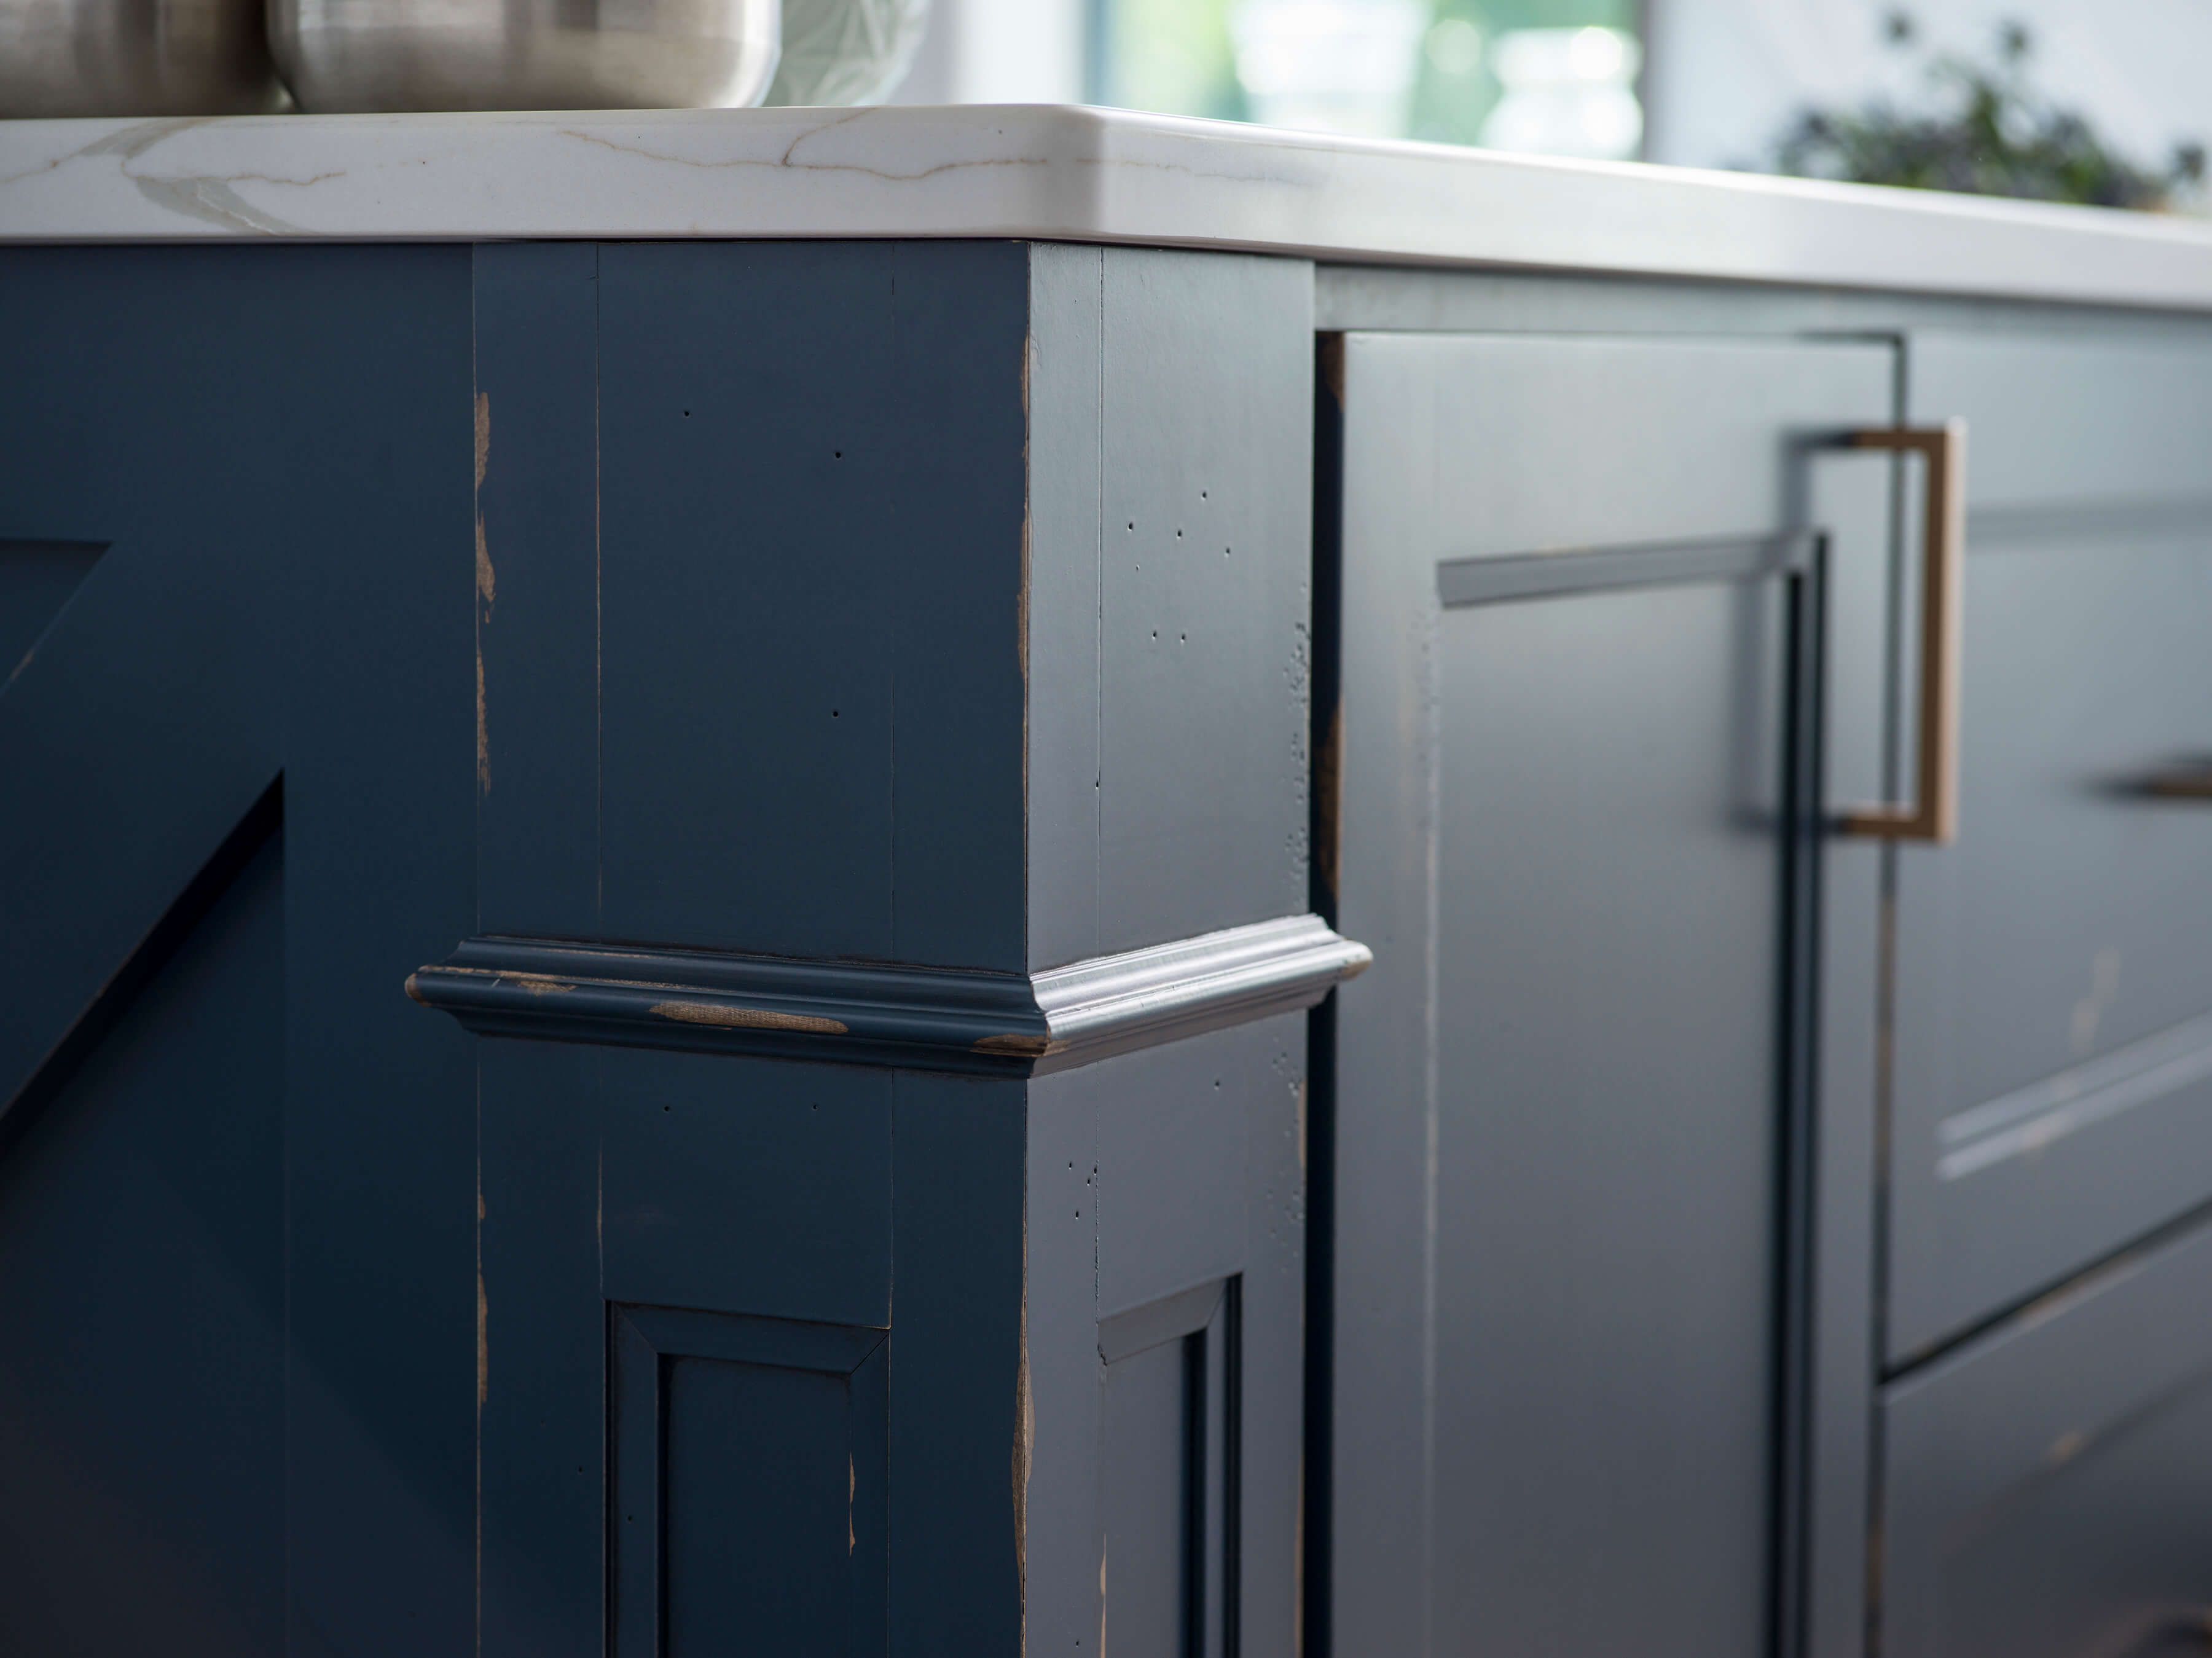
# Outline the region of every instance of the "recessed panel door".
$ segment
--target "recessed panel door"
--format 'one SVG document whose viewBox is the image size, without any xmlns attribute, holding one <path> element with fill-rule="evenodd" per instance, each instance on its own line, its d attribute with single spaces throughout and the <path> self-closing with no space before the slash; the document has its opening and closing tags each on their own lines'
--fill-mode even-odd
<svg viewBox="0 0 2212 1658">
<path fill-rule="evenodd" d="M 1854 842 L 1823 855 L 1822 798 L 1876 789 L 1890 464 L 1834 450 L 1845 429 L 1887 423 L 1893 356 L 1878 345 L 1350 336 L 1329 367 L 1341 416 L 1341 723 L 1337 924 L 1375 949 L 1376 966 L 1338 995 L 1334 1088 L 1333 1650 L 1601 1658 L 1747 1658 L 1851 1623 L 1863 1568 L 1866 1209 L 1877 850 Z M 1840 1182 L 1833 1258 L 1860 1266 L 1825 1333 L 1808 1314 L 1816 1180 Z M 1823 881 L 1842 924 L 1820 937 Z M 1808 1370 L 1840 1378 L 1817 1398 Z"/>
</svg>

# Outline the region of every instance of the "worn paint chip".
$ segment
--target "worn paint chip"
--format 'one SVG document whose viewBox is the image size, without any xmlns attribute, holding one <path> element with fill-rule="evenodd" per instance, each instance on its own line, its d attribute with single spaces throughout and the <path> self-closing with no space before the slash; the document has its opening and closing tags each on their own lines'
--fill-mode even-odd
<svg viewBox="0 0 2212 1658">
<path fill-rule="evenodd" d="M 488 540 L 481 512 L 478 512 L 475 525 L 475 569 L 477 591 L 485 615 L 489 616 L 495 595 L 495 574 L 489 551 Z"/>
<path fill-rule="evenodd" d="M 479 633 L 476 652 L 476 724 L 477 780 L 480 793 L 489 794 L 489 749 L 481 627 L 489 617 L 495 586 L 479 500 L 475 511 L 475 580 L 480 610 L 477 620 Z M 488 465 L 490 422 L 489 393 L 479 392 L 475 397 L 473 417 L 474 486 L 480 495 Z"/>
<path fill-rule="evenodd" d="M 970 1051 L 982 1054 L 1002 1054 L 1020 1057 L 1042 1057 L 1062 1051 L 1066 1045 L 1045 1036 L 1030 1034 L 1008 1033 L 987 1036 L 975 1040 Z"/>
<path fill-rule="evenodd" d="M 549 975 L 509 972 L 499 975 L 499 982 L 514 985 L 533 995 L 546 995 L 568 993 L 577 988 L 574 983 Z"/>
<path fill-rule="evenodd" d="M 845 1035 L 848 1027 L 835 1019 L 718 1004 L 665 1000 L 653 1005 L 651 1011 L 656 1016 L 690 1023 L 734 1028 L 787 1030 L 822 1035 Z"/>
</svg>

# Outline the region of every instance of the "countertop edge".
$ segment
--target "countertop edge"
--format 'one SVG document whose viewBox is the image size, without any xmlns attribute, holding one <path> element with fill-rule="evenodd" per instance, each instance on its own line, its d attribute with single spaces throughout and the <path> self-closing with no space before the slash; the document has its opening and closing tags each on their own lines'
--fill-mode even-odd
<svg viewBox="0 0 2212 1658">
<path fill-rule="evenodd" d="M 2212 309 L 2212 224 L 2179 218 L 1648 166 L 1522 157 L 1437 145 L 1352 140 L 1222 123 L 1057 105 L 942 107 L 0 122 L 0 243 L 904 238 L 1012 239 L 1222 249 L 1358 264 L 1566 271 L 2188 310 Z"/>
</svg>

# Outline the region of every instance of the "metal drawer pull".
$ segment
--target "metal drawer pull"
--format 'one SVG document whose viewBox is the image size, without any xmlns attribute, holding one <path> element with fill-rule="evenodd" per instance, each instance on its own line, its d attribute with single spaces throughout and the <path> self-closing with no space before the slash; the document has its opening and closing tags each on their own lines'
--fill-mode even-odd
<svg viewBox="0 0 2212 1658">
<path fill-rule="evenodd" d="M 1864 429 L 1849 434 L 1847 446 L 1918 454 L 1927 462 L 1920 615 L 1920 668 L 1915 795 L 1910 805 L 1887 804 L 1844 811 L 1839 827 L 1846 835 L 1948 845 L 1956 835 L 1960 685 L 1961 604 L 1964 568 L 1964 473 L 1967 424 L 1956 417 L 1935 427 Z"/>
<path fill-rule="evenodd" d="M 2142 783 L 2142 793 L 2156 798 L 2212 800 L 2212 760 L 2197 760 L 2177 765 L 2154 775 Z"/>
</svg>

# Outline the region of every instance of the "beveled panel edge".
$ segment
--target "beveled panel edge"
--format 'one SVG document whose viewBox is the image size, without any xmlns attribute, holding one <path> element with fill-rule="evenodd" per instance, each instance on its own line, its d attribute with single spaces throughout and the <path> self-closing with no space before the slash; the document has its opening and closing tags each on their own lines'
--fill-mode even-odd
<svg viewBox="0 0 2212 1658">
<path fill-rule="evenodd" d="M 2185 1020 L 1944 1118 L 1936 1125 L 1937 1181 L 1948 1184 L 2016 1159 L 2039 1155 L 2060 1139 L 2203 1084 L 2212 1076 L 2212 1013 Z"/>
<path fill-rule="evenodd" d="M 1216 1278 L 1097 1320 L 1097 1351 L 1101 1363 L 1110 1365 L 1158 1345 L 1205 1331 L 1224 1298 L 1231 1275 Z"/>
<path fill-rule="evenodd" d="M 1480 554 L 1443 558 L 1436 566 L 1439 604 L 1448 609 L 1667 585 L 1742 581 L 1800 573 L 1810 565 L 1815 535 L 1802 531 L 1706 540 L 1561 549 L 1531 554 Z"/>
<path fill-rule="evenodd" d="M 1022 1077 L 1072 1069 L 1110 1056 L 1312 1005 L 1370 963 L 1371 953 L 1310 914 L 1272 920 L 1024 975 L 891 964 L 851 963 L 498 937 L 465 939 L 446 961 L 420 968 L 404 986 L 414 1000 L 450 1013 L 474 1034 Z"/>
</svg>

